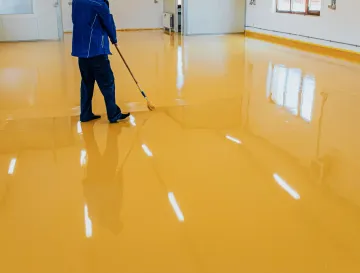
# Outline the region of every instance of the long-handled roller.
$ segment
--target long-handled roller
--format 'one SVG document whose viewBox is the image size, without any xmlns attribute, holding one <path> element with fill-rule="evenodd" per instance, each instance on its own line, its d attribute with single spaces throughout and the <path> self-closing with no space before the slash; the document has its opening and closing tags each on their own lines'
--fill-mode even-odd
<svg viewBox="0 0 360 273">
<path fill-rule="evenodd" d="M 145 93 L 141 88 L 138 82 L 134 76 L 131 70 L 117 45 L 115 45 L 116 49 L 118 52 L 124 63 L 132 77 L 136 84 L 143 97 L 145 98 L 147 102 L 147 106 L 150 111 L 154 111 L 155 109 L 155 107 L 150 101 Z"/>
</svg>

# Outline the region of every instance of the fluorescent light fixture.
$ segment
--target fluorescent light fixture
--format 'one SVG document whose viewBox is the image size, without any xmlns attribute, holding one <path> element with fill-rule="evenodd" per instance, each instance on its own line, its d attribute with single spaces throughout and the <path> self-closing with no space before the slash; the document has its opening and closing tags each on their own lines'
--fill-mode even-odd
<svg viewBox="0 0 360 273">
<path fill-rule="evenodd" d="M 180 222 L 184 222 L 184 217 L 182 212 L 177 202 L 173 192 L 169 192 L 168 195 L 169 200 L 177 217 Z"/>
<path fill-rule="evenodd" d="M 77 132 L 78 134 L 82 134 L 82 130 L 81 123 L 79 120 L 77 123 Z"/>
<path fill-rule="evenodd" d="M 144 144 L 142 144 L 142 148 L 147 156 L 152 157 L 153 155 L 149 148 Z"/>
<path fill-rule="evenodd" d="M 229 140 L 234 142 L 238 144 L 242 144 L 242 142 L 240 140 L 229 135 L 226 135 L 226 138 Z"/>
<path fill-rule="evenodd" d="M 134 116 L 130 115 L 129 120 L 129 121 L 132 126 L 136 126 L 136 124 Z"/>
<path fill-rule="evenodd" d="M 84 209 L 85 225 L 85 234 L 87 238 L 91 238 L 92 236 L 92 222 L 90 218 L 89 219 L 88 208 L 87 204 L 85 204 Z"/>
<path fill-rule="evenodd" d="M 87 154 L 86 150 L 82 149 L 80 153 L 80 164 L 82 167 L 86 165 L 87 161 Z"/>
<path fill-rule="evenodd" d="M 17 160 L 16 158 L 12 158 L 10 162 L 8 170 L 8 174 L 10 175 L 14 174 L 15 169 Z"/>
<path fill-rule="evenodd" d="M 273 176 L 276 182 L 291 196 L 295 199 L 298 200 L 300 199 L 300 195 L 290 186 L 286 183 L 284 179 L 279 176 L 279 175 L 275 173 Z"/>
</svg>

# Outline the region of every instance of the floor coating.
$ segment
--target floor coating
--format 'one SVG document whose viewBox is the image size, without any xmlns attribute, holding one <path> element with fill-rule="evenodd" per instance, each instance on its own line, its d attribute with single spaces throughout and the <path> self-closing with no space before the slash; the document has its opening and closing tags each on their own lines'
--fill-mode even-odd
<svg viewBox="0 0 360 273">
<path fill-rule="evenodd" d="M 83 124 L 79 123 L 79 76 L 76 59 L 70 57 L 71 36 L 66 34 L 64 43 L 50 42 L 0 44 L 0 272 L 13 273 L 106 273 L 192 273 L 234 272 L 291 273 L 360 273 L 360 151 L 359 64 L 292 49 L 236 35 L 180 38 L 157 31 L 119 33 L 120 48 L 148 95 L 157 107 L 157 111 L 150 113 L 118 56 L 114 54 L 111 59 L 116 78 L 118 102 L 123 109 L 133 111 L 128 124 L 107 124 L 102 96 L 97 91 L 94 100 L 94 111 L 104 115 L 100 121 Z"/>
</svg>

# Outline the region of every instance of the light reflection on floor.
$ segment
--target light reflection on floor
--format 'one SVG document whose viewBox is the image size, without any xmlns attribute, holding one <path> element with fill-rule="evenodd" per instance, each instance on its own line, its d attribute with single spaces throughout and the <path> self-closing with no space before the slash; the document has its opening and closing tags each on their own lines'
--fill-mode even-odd
<svg viewBox="0 0 360 273">
<path fill-rule="evenodd" d="M 116 78 L 118 102 L 124 110 L 131 110 L 132 114 L 128 124 L 108 124 L 103 100 L 97 89 L 94 101 L 94 111 L 104 115 L 100 121 L 85 124 L 79 122 L 79 79 L 76 60 L 70 57 L 70 36 L 63 42 L 0 44 L 0 187 L 0 269 L 6 273 L 121 272 L 188 272 L 270 272 L 305 272 L 354 273 L 360 271 L 360 227 L 359 140 L 359 65 L 278 46 L 234 35 L 210 37 L 172 37 L 156 32 L 119 33 L 122 50 L 147 93 L 157 107 L 157 111 L 150 113 L 121 61 L 115 54 L 111 59 Z M 48 57 L 40 58 L 45 51 Z"/>
</svg>

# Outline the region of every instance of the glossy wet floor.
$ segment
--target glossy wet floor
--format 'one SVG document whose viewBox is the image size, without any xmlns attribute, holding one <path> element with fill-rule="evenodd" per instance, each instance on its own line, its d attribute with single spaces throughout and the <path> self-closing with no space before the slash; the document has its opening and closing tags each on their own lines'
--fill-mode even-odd
<svg viewBox="0 0 360 273">
<path fill-rule="evenodd" d="M 360 273 L 360 185 L 359 181 L 360 153 L 359 65 L 343 61 L 236 36 L 189 37 L 182 39 L 165 35 L 160 32 L 119 33 L 123 52 L 146 91 L 158 108 L 157 112 L 147 113 L 145 105 L 118 56 L 112 56 L 112 63 L 117 79 L 117 97 L 122 108 L 134 111 L 128 124 L 109 125 L 105 116 L 97 122 L 84 124 L 78 123 L 79 81 L 76 59 L 70 57 L 70 35 L 63 42 L 0 44 L 0 271 L 8 273 L 119 272 L 130 273 L 205 273 L 232 272 L 321 273 Z M 95 113 L 105 114 L 102 96 L 97 92 L 94 102 Z"/>
</svg>

